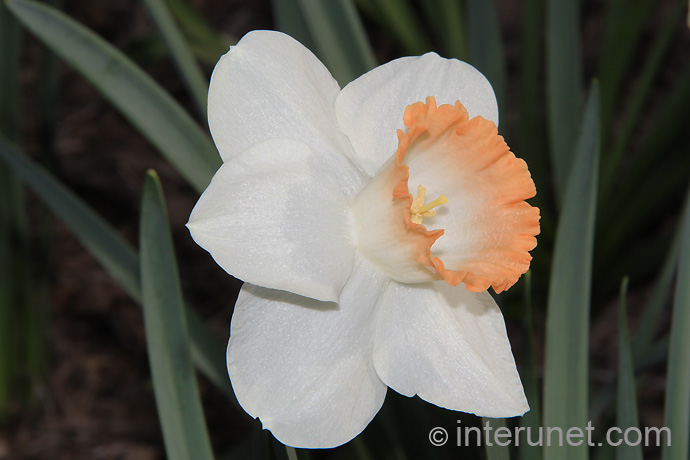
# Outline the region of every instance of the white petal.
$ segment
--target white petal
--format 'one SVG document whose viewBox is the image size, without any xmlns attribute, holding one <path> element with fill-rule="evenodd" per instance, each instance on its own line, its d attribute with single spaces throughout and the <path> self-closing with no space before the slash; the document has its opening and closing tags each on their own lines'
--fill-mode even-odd
<svg viewBox="0 0 690 460">
<path fill-rule="evenodd" d="M 343 191 L 338 182 L 340 169 L 328 169 L 334 165 L 322 164 L 321 158 L 300 142 L 287 139 L 271 139 L 258 144 L 222 165 L 192 211 L 188 227 L 196 243 L 211 253 L 218 264 L 229 273 L 242 280 L 265 287 L 285 290 L 324 301 L 337 301 L 341 289 L 350 274 L 354 252 L 351 234 L 350 211 Z"/>
<path fill-rule="evenodd" d="M 487 292 L 472 293 L 460 286 L 453 288 L 442 282 L 412 286 L 392 282 L 380 303 L 374 357 L 375 367 L 382 380 L 393 389 L 406 396 L 419 395 L 422 399 L 442 407 L 489 417 L 507 417 L 521 415 L 529 409 L 515 365 L 501 312 Z"/>
<path fill-rule="evenodd" d="M 454 104 L 458 99 L 467 108 L 470 117 L 481 116 L 498 124 L 498 107 L 492 87 L 483 75 L 471 65 L 455 59 L 445 59 L 432 52 L 419 57 L 406 57 L 395 60 L 374 69 L 347 85 L 341 92 L 336 101 L 336 113 L 342 130 L 349 138 L 362 166 L 369 175 L 373 175 L 384 162 L 396 151 L 398 144 L 396 130 L 404 128 L 403 115 L 406 105 L 425 100 L 427 96 L 435 96 L 438 104 Z"/>
<path fill-rule="evenodd" d="M 249 414 L 260 419 L 264 427 L 284 444 L 304 448 L 330 448 L 345 443 L 359 434 L 373 418 L 382 405 L 386 390 L 373 367 L 372 354 L 374 335 L 374 306 L 386 283 L 368 270 L 356 268 L 343 292 L 340 305 L 320 302 L 279 291 L 244 284 L 233 314 L 227 357 L 229 374 L 238 401 Z"/>
<path fill-rule="evenodd" d="M 351 148 L 345 137 L 339 130 L 334 110 L 334 102 L 340 88 L 323 64 L 306 48 L 286 34 L 270 31 L 255 31 L 247 34 L 220 59 L 213 72 L 210 84 L 208 100 L 208 116 L 211 133 L 222 158 L 226 161 L 255 144 L 266 139 L 277 137 L 286 137 L 302 141 L 319 154 L 337 156 L 339 161 L 345 160 L 345 155 Z"/>
</svg>

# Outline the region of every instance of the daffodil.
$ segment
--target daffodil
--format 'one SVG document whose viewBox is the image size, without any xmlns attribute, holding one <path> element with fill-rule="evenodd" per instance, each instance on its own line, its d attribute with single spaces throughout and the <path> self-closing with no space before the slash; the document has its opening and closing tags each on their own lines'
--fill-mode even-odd
<svg viewBox="0 0 690 460">
<path fill-rule="evenodd" d="M 248 34 L 217 62 L 209 88 L 208 113 L 212 137 L 224 162 L 192 212 L 188 226 L 193 237 L 229 273 L 244 281 L 232 318 L 226 365 L 238 402 L 282 443 L 297 447 L 333 447 L 349 441 L 365 428 L 381 407 L 388 387 L 406 396 L 416 396 L 442 407 L 489 417 L 510 417 L 529 410 L 499 309 L 486 290 L 491 286 L 498 292 L 511 287 L 528 268 L 539 228 L 539 211 L 524 201 L 536 194 L 526 163 L 512 154 L 497 130 L 498 108 L 489 82 L 471 65 L 432 53 L 394 60 L 371 71 L 341 89 L 321 62 L 301 44 L 281 32 L 257 31 Z"/>
</svg>

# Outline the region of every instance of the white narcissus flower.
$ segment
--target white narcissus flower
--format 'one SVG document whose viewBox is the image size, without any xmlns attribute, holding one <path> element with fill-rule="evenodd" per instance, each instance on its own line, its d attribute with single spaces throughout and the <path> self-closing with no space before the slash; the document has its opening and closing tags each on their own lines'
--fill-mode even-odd
<svg viewBox="0 0 690 460">
<path fill-rule="evenodd" d="M 228 372 L 239 403 L 283 444 L 306 448 L 333 447 L 351 440 L 365 428 L 381 407 L 388 387 L 406 396 L 416 395 L 438 406 L 488 417 L 509 417 L 523 414 L 528 408 L 500 311 L 486 290 L 491 285 L 498 292 L 510 287 L 528 269 L 539 228 L 539 210 L 524 202 L 536 193 L 525 162 L 515 157 L 497 132 L 498 109 L 490 83 L 475 69 L 466 63 L 429 54 L 398 59 L 368 72 L 342 89 L 314 54 L 285 34 L 266 31 L 250 32 L 218 62 L 211 80 L 208 104 L 209 125 L 223 163 L 192 212 L 188 226 L 193 237 L 229 273 L 245 281 L 234 309 L 227 355 Z"/>
</svg>

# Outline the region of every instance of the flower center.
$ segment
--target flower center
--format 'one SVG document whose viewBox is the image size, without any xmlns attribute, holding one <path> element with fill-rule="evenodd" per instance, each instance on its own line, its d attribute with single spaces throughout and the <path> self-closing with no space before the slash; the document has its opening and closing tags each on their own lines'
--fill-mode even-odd
<svg viewBox="0 0 690 460">
<path fill-rule="evenodd" d="M 444 195 L 442 195 L 434 201 L 424 204 L 426 190 L 422 185 L 418 185 L 418 193 L 416 197 L 413 201 L 410 208 L 410 219 L 412 223 L 418 224 L 422 224 L 423 217 L 432 217 L 436 215 L 434 208 L 448 203 L 448 198 Z"/>
<path fill-rule="evenodd" d="M 429 97 L 426 102 L 413 103 L 404 110 L 403 121 L 408 130 L 398 130 L 398 149 L 354 199 L 352 204 L 358 251 L 394 280 L 404 283 L 420 283 L 443 279 L 453 287 L 462 283 L 468 290 L 477 292 L 492 287 L 498 293 L 512 286 L 529 267 L 531 258 L 528 252 L 536 246 L 536 236 L 539 232 L 539 210 L 523 201 L 535 195 L 536 191 L 525 162 L 514 155 L 499 135 L 495 124 L 479 116 L 471 119 L 461 103 L 437 106 L 434 97 Z M 435 194 L 442 189 L 451 199 L 442 194 L 435 200 L 425 204 L 426 188 L 418 184 L 430 184 Z M 437 229 L 427 230 L 422 219 L 436 216 L 436 208 L 442 205 L 448 210 L 436 217 L 432 225 Z M 407 183 L 419 186 L 417 196 L 413 198 Z"/>
</svg>

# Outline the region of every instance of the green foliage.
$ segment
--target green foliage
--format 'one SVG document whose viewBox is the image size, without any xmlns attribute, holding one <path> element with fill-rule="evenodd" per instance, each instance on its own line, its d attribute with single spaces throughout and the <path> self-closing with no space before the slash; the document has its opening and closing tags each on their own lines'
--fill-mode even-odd
<svg viewBox="0 0 690 460">
<path fill-rule="evenodd" d="M 486 76 L 494 89 L 498 103 L 500 113 L 507 113 L 506 94 L 505 59 L 496 9 L 493 0 L 480 2 L 474 1 L 466 2 L 469 43 L 469 61 L 481 72 Z M 505 134 L 504 127 L 499 119 L 499 129 Z"/>
<path fill-rule="evenodd" d="M 423 9 L 428 23 L 434 24 L 431 31 L 439 45 L 443 56 L 452 57 L 462 60 L 467 60 L 468 54 L 466 32 L 466 27 L 464 19 L 463 4 L 463 0 L 430 0 L 421 3 Z"/>
<path fill-rule="evenodd" d="M 690 271 L 690 188 L 686 197 L 684 216 L 682 222 L 680 253 L 678 261 L 678 279 L 675 290 L 669 352 L 664 425 L 669 428 L 672 435 L 670 445 L 664 445 L 663 460 L 681 459 L 688 458 L 690 437 L 690 354 L 690 303 Z"/>
<path fill-rule="evenodd" d="M 628 333 L 626 299 L 629 279 L 625 278 L 621 285 L 619 309 L 619 361 L 618 366 L 617 413 L 616 426 L 624 431 L 629 428 L 638 428 L 639 424 L 637 404 L 637 398 L 633 360 Z M 642 450 L 641 445 L 633 446 L 623 443 L 617 450 L 617 460 L 642 460 Z"/>
<path fill-rule="evenodd" d="M 34 276 L 35 265 L 32 261 L 31 238 L 26 199 L 23 187 L 11 170 L 0 165 L 0 421 L 5 420 L 14 399 L 28 400 L 35 386 L 42 379 L 45 367 L 45 309 L 39 301 L 46 292 L 44 280 Z M 20 98 L 21 88 L 20 54 L 22 43 L 22 36 L 19 24 L 7 9 L 6 4 L 0 4 L 0 135 L 19 143 L 22 139 L 20 121 L 22 115 Z"/>
<path fill-rule="evenodd" d="M 306 26 L 306 32 L 297 36 L 310 37 L 309 43 L 313 43 L 313 51 L 322 59 L 338 82 L 343 86 L 375 66 L 375 58 L 361 21 L 357 13 L 352 0 L 334 0 L 326 2 L 319 0 L 274 0 L 277 5 L 278 24 L 282 25 L 287 30 L 295 30 Z"/>
<path fill-rule="evenodd" d="M 580 119 L 582 102 L 582 65 L 579 26 L 579 0 L 546 0 L 546 44 L 547 94 L 549 121 L 549 133 L 555 193 L 559 198 L 563 196 L 575 154 L 574 147 L 577 141 L 577 129 Z"/>
<path fill-rule="evenodd" d="M 161 184 L 155 172 L 150 171 L 146 178 L 142 200 L 140 232 L 141 264 L 141 279 L 146 337 L 154 391 L 168 459 L 173 460 L 212 460 L 213 456 L 205 423 L 190 353 L 190 342 L 187 328 L 185 310 Z"/>
<path fill-rule="evenodd" d="M 525 341 L 521 371 L 521 375 L 526 396 L 531 410 L 520 418 L 519 425 L 526 429 L 520 434 L 519 443 L 519 459 L 524 460 L 540 460 L 542 456 L 542 450 L 540 446 L 530 445 L 527 436 L 527 428 L 532 433 L 537 433 L 541 422 L 540 386 L 539 388 L 534 329 L 532 294 L 532 274 L 529 270 L 525 275 L 524 286 L 524 304 L 522 331 Z"/>
<path fill-rule="evenodd" d="M 87 78 L 137 127 L 198 190 L 203 190 L 220 164 L 220 159 L 207 136 L 203 133 L 189 115 L 158 85 L 140 69 L 113 47 L 90 31 L 55 9 L 35 2 L 20 0 L 13 0 L 7 5 L 24 25 L 39 37 L 59 55 Z"/>
<path fill-rule="evenodd" d="M 579 139 L 575 153 L 575 163 L 572 168 L 562 201 L 562 211 L 557 232 L 549 290 L 546 333 L 546 348 L 544 388 L 544 425 L 548 427 L 561 427 L 565 433 L 571 426 L 584 430 L 589 419 L 587 415 L 589 379 L 589 330 L 591 282 L 599 159 L 599 91 L 596 82 L 591 88 L 581 127 Z M 545 459 L 584 459 L 588 457 L 586 444 L 578 446 L 548 446 L 544 448 Z"/>
<path fill-rule="evenodd" d="M 208 83 L 199 66 L 195 61 L 192 51 L 178 27 L 172 14 L 165 4 L 164 0 L 144 0 L 144 1 L 161 34 L 176 65 L 201 113 L 205 116 L 206 112 L 206 104 L 208 89 Z"/>
<path fill-rule="evenodd" d="M 510 460 L 510 448 L 506 445 L 500 445 L 494 442 L 485 444 L 487 459 L 490 460 Z M 484 418 L 483 421 L 491 427 L 491 432 L 495 433 L 497 429 L 503 429 L 504 433 L 506 429 L 506 419 Z"/>
<path fill-rule="evenodd" d="M 43 169 L 32 162 L 0 136 L 0 159 L 11 168 L 12 172 L 24 181 L 52 212 L 59 216 L 66 225 L 89 251 L 122 286 L 134 300 L 141 302 L 139 263 L 138 254 L 114 229 L 83 201 Z M 231 398 L 233 393 L 228 386 L 223 345 L 208 329 L 193 311 L 187 310 L 187 318 L 192 344 L 192 352 L 195 362 L 208 378 Z"/>
<path fill-rule="evenodd" d="M 406 54 L 415 55 L 423 54 L 431 50 L 431 46 L 417 19 L 412 5 L 409 0 L 371 0 L 372 8 L 376 17 L 385 18 L 383 23 L 399 41 L 401 45 L 405 50 Z"/>
</svg>

